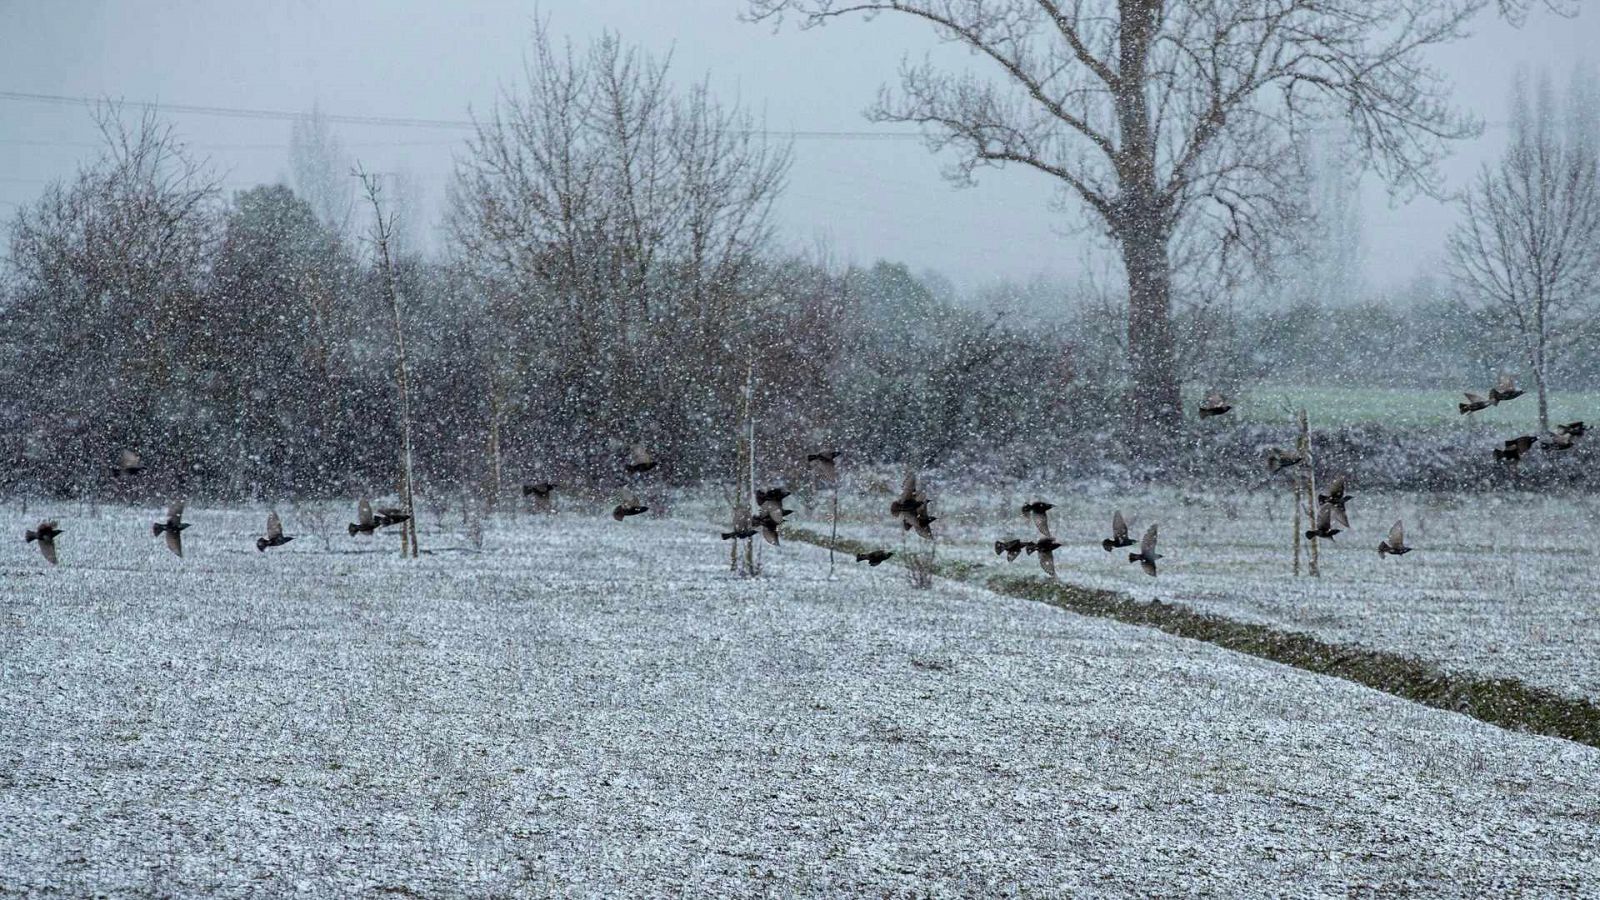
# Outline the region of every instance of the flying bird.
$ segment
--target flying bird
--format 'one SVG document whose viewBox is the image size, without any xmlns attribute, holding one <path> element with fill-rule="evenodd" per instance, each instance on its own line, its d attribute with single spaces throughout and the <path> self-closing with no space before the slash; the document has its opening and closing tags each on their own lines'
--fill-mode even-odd
<svg viewBox="0 0 1600 900">
<path fill-rule="evenodd" d="M 358 534 L 372 535 L 379 526 L 376 520 L 369 500 L 364 497 L 359 500 L 357 522 L 348 524 L 349 535 L 353 537 Z"/>
<path fill-rule="evenodd" d="M 1040 568 L 1052 578 L 1057 578 L 1053 555 L 1053 551 L 1063 546 L 1051 536 L 1045 536 L 1031 544 L 1030 552 L 1037 554 Z"/>
<path fill-rule="evenodd" d="M 1525 392 L 1517 388 L 1513 377 L 1509 374 L 1503 374 L 1495 387 L 1489 390 L 1489 402 L 1494 405 L 1522 396 Z"/>
<path fill-rule="evenodd" d="M 1128 554 L 1129 563 L 1139 562 L 1144 572 L 1153 577 L 1157 575 L 1157 568 L 1156 561 L 1163 557 L 1156 552 L 1157 538 L 1157 525 L 1152 524 L 1141 539 L 1139 552 Z"/>
<path fill-rule="evenodd" d="M 823 479 L 830 482 L 836 480 L 837 472 L 836 460 L 843 451 L 835 449 L 808 454 L 806 458 L 807 462 L 815 464 L 819 474 Z"/>
<path fill-rule="evenodd" d="M 1460 414 L 1464 415 L 1483 410 L 1495 404 L 1477 393 L 1465 392 L 1466 402 L 1457 403 Z"/>
<path fill-rule="evenodd" d="M 553 512 L 551 493 L 558 485 L 547 481 L 533 484 L 523 484 L 521 490 L 524 497 L 532 497 L 535 511 L 542 512 Z"/>
<path fill-rule="evenodd" d="M 1380 542 L 1378 546 L 1378 551 L 1380 558 L 1387 555 L 1403 555 L 1410 552 L 1413 548 L 1405 545 L 1403 520 L 1395 522 L 1391 528 L 1386 539 Z"/>
<path fill-rule="evenodd" d="M 1569 435 L 1574 438 L 1579 438 L 1584 436 L 1586 429 L 1584 422 L 1580 421 L 1570 423 L 1557 425 L 1555 431 L 1560 434 Z"/>
<path fill-rule="evenodd" d="M 1265 453 L 1266 466 L 1270 477 L 1303 462 L 1303 457 L 1277 447 L 1270 447 Z"/>
<path fill-rule="evenodd" d="M 1198 410 L 1201 419 L 1222 415 L 1228 412 L 1233 408 L 1231 402 L 1227 400 L 1220 391 L 1212 390 L 1200 403 Z"/>
<path fill-rule="evenodd" d="M 124 449 L 120 451 L 117 463 L 109 467 L 113 477 L 118 479 L 140 475 L 145 469 L 139 454 L 129 449 Z"/>
<path fill-rule="evenodd" d="M 34 530 L 25 530 L 25 543 L 36 543 L 43 557 L 52 565 L 56 565 L 58 561 L 55 540 L 62 532 L 56 520 L 41 521 Z"/>
<path fill-rule="evenodd" d="M 1344 529 L 1350 528 L 1347 516 L 1346 505 L 1353 496 L 1346 491 L 1346 477 L 1340 476 L 1330 486 L 1326 494 L 1318 493 L 1318 503 L 1327 505 L 1332 509 L 1331 518 L 1333 523 Z"/>
<path fill-rule="evenodd" d="M 764 508 L 752 521 L 765 541 L 774 546 L 780 546 L 779 532 L 778 530 L 782 523 L 784 510 Z"/>
<path fill-rule="evenodd" d="M 912 512 L 903 512 L 900 516 L 903 531 L 914 531 L 919 536 L 928 540 L 934 540 L 934 535 L 931 530 L 931 525 L 938 517 L 931 515 L 926 500 Z"/>
<path fill-rule="evenodd" d="M 402 523 L 411 519 L 412 516 L 399 507 L 385 507 L 377 509 L 374 519 L 378 529 Z"/>
<path fill-rule="evenodd" d="M 1306 539 L 1321 538 L 1331 539 L 1341 531 L 1332 520 L 1335 509 L 1332 503 L 1321 503 L 1314 518 L 1314 527 L 1304 533 Z"/>
<path fill-rule="evenodd" d="M 1540 441 L 1540 447 L 1547 451 L 1562 451 L 1572 449 L 1576 443 L 1576 438 L 1573 434 L 1566 432 L 1552 432 L 1548 438 Z"/>
<path fill-rule="evenodd" d="M 266 521 L 266 535 L 257 539 L 256 544 L 258 552 L 264 552 L 266 548 L 282 546 L 293 540 L 293 536 L 284 535 L 281 521 L 277 511 L 270 511 Z"/>
<path fill-rule="evenodd" d="M 181 558 L 183 553 L 181 532 L 191 524 L 181 521 L 185 506 L 182 500 L 168 505 L 166 521 L 152 523 L 152 536 L 165 535 L 165 544 L 172 553 Z"/>
<path fill-rule="evenodd" d="M 1029 519 L 1042 536 L 1050 536 L 1048 512 L 1055 505 L 1041 500 L 1024 503 L 1021 508 L 1022 515 Z"/>
<path fill-rule="evenodd" d="M 864 562 L 868 563 L 869 567 L 876 567 L 894 555 L 894 552 L 881 549 L 876 549 L 869 552 L 856 554 L 855 558 L 857 562 Z"/>
<path fill-rule="evenodd" d="M 996 556 L 1005 555 L 1008 562 L 1015 561 L 1029 544 L 1020 539 L 1014 539 L 997 540 L 993 543 Z"/>
<path fill-rule="evenodd" d="M 628 517 L 638 515 L 648 511 L 649 507 L 641 503 L 637 496 L 630 495 L 613 508 L 612 517 L 616 522 L 622 522 Z"/>
<path fill-rule="evenodd" d="M 890 502 L 889 511 L 891 515 L 902 519 L 908 515 L 915 516 L 918 510 L 926 505 L 927 501 L 918 489 L 918 483 L 915 471 L 909 471 L 904 479 L 901 492 L 895 500 Z"/>
<path fill-rule="evenodd" d="M 1531 449 L 1538 439 L 1532 435 L 1524 435 L 1504 441 L 1502 448 L 1494 449 L 1494 460 L 1514 463 L 1520 461 L 1521 457 Z"/>
<path fill-rule="evenodd" d="M 653 470 L 657 466 L 657 462 L 649 452 L 641 445 L 636 444 L 631 449 L 629 462 L 625 464 L 625 470 L 630 474 L 639 474 Z"/>
<path fill-rule="evenodd" d="M 1136 543 L 1129 537 L 1128 526 L 1120 510 L 1114 512 L 1112 523 L 1113 534 L 1111 538 L 1102 540 L 1102 548 L 1109 553 L 1118 548 L 1131 546 Z"/>
<path fill-rule="evenodd" d="M 780 486 L 764 490 L 757 490 L 755 495 L 756 503 L 760 506 L 766 506 L 770 504 L 779 504 L 793 493 Z"/>
</svg>

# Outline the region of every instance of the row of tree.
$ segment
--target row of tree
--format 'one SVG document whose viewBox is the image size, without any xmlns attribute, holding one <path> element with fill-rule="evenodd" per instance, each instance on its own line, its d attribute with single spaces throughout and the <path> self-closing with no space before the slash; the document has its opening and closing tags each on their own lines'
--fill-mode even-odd
<svg viewBox="0 0 1600 900">
<path fill-rule="evenodd" d="M 359 207 L 350 165 L 316 116 L 295 126 L 291 186 L 265 185 L 224 198 L 207 165 L 152 116 L 129 124 L 110 106 L 99 114 L 106 152 L 73 179 L 53 186 L 13 220 L 0 324 L 0 485 L 76 496 L 110 489 L 106 466 L 124 446 L 142 451 L 158 488 L 233 498 L 402 490 L 407 458 L 426 492 L 472 490 L 497 499 L 528 478 L 610 485 L 625 447 L 646 444 L 677 480 L 738 479 L 739 440 L 756 420 L 763 459 L 794 459 L 821 445 L 847 445 L 865 457 L 934 463 L 1006 449 L 1014 459 L 1049 458 L 1088 434 L 1109 454 L 1175 447 L 1176 384 L 1187 378 L 1230 385 L 1256 377 L 1297 377 L 1311 358 L 1395 363 L 1408 336 L 1435 361 L 1450 345 L 1420 321 L 1431 309 L 1330 314 L 1323 308 L 1240 310 L 1232 249 L 1266 250 L 1272 208 L 1303 210 L 1294 185 L 1256 180 L 1223 138 L 1262 137 L 1269 149 L 1304 137 L 1300 118 L 1271 123 L 1260 108 L 1205 105 L 1250 59 L 1222 58 L 1223 46 L 1152 73 L 1177 110 L 1202 111 L 1186 134 L 1195 158 L 1154 157 L 1163 181 L 1147 183 L 1151 161 L 1129 151 L 1077 193 L 1108 205 L 1112 234 L 1129 258 L 1128 281 L 1066 319 L 1023 318 L 956 303 L 894 264 L 854 270 L 779 250 L 770 220 L 790 156 L 743 111 L 717 103 L 702 84 L 676 90 L 666 66 L 608 36 L 580 51 L 537 32 L 522 83 L 479 128 L 461 162 L 449 217 L 450 253 L 430 260 L 400 241 L 376 174 L 361 182 L 373 204 Z M 1564 348 L 1585 346 L 1600 280 L 1600 205 L 1591 112 L 1576 98 L 1565 114 L 1544 86 L 1519 114 L 1504 162 L 1484 172 L 1452 248 L 1455 282 L 1475 312 L 1451 320 L 1498 343 L 1462 339 L 1463 352 L 1500 367 L 1510 344 L 1528 363 L 1542 397 Z M 1017 2 L 930 5 L 942 28 L 1017 63 L 1021 79 L 1056 57 L 1092 80 L 1051 116 L 1083 116 L 1070 141 L 1090 140 L 1133 100 L 1095 88 L 1097 51 L 1072 45 L 1089 20 Z M 1052 164 L 1047 153 L 1011 161 L 1026 141 L 1060 126 L 1032 118 L 1001 131 L 966 129 L 964 115 L 1024 115 L 1025 107 L 922 71 L 906 83 L 976 163 Z M 1150 68 L 1171 48 L 1139 26 L 1201 35 L 1203 22 L 1134 19 L 1095 38 L 1135 37 L 1154 56 L 1122 63 Z M 1274 47 L 1329 11 L 1286 1 L 1281 17 L 1243 28 Z M 1333 86 L 1380 118 L 1430 96 L 1368 97 L 1371 85 Z M 1412 37 L 1417 46 L 1449 38 L 1471 11 L 1465 3 Z M 1223 81 L 1179 95 L 1178 71 L 1210 58 Z M 1261 191 L 1225 228 L 1200 208 Z M 1239 134 L 1206 123 L 1205 108 L 1257 124 Z M 832 4 L 779 3 L 757 9 L 809 8 L 812 22 L 833 16 Z M 1312 47 L 1355 37 L 1338 31 L 1301 37 Z M 1345 10 L 1348 28 L 1375 28 L 1369 12 Z M 1419 175 L 1424 160 L 1397 148 L 1394 162 Z M 1116 197 L 1137 187 L 1158 209 Z M 1310 77 L 1289 66 L 1273 78 Z M 1383 129 L 1365 140 L 1399 140 Z"/>
</svg>

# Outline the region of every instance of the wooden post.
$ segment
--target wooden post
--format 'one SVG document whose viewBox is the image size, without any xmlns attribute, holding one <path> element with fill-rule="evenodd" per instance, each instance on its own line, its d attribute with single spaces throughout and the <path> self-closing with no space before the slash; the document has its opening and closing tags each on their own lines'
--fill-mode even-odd
<svg viewBox="0 0 1600 900">
<path fill-rule="evenodd" d="M 835 468 L 831 494 L 831 520 L 829 550 L 829 579 L 833 579 L 835 562 L 835 546 L 837 542 L 838 507 L 838 495 L 837 472 Z"/>
<path fill-rule="evenodd" d="M 1301 409 L 1297 415 L 1300 432 L 1297 444 L 1297 450 L 1302 459 L 1301 466 L 1304 471 L 1303 478 L 1305 502 L 1311 525 L 1310 531 L 1316 529 L 1319 514 L 1313 450 L 1306 410 Z M 1313 535 L 1309 540 L 1308 573 L 1313 577 L 1320 577 L 1319 562 L 1319 539 Z"/>
</svg>

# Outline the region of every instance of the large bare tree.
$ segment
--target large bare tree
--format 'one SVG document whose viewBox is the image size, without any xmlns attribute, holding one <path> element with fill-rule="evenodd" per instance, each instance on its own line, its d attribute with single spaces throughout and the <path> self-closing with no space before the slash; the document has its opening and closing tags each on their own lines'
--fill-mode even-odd
<svg viewBox="0 0 1600 900">
<path fill-rule="evenodd" d="M 1154 435 L 1174 429 L 1181 419 L 1176 341 L 1171 313 L 1175 248 L 1190 241 L 1217 251 L 1208 259 L 1257 258 L 1304 210 L 1302 153 L 1315 130 L 1345 119 L 1356 156 L 1396 186 L 1427 191 L 1436 188 L 1435 166 L 1450 140 L 1475 133 L 1475 123 L 1451 110 L 1444 81 L 1426 60 L 1427 48 L 1462 37 L 1464 24 L 1490 0 L 880 0 L 748 0 L 750 18 L 775 21 L 790 13 L 806 28 L 854 14 L 894 13 L 926 21 L 943 40 L 967 47 L 999 77 L 908 62 L 902 66 L 899 91 L 884 90 L 867 115 L 876 121 L 921 124 L 934 148 L 958 154 L 952 177 L 965 182 L 982 166 L 1019 165 L 1044 173 L 1103 226 L 1120 255 L 1128 292 L 1129 423 L 1135 434 Z M 1528 4 L 1507 0 L 1514 13 Z"/>
<path fill-rule="evenodd" d="M 541 25 L 535 31 L 523 85 L 507 91 L 460 162 L 450 227 L 463 263 L 489 296 L 484 339 L 492 357 L 490 389 L 495 429 L 517 417 L 531 422 L 566 459 L 542 459 L 536 464 L 591 471 L 613 470 L 606 441 L 650 440 L 659 453 L 689 455 L 673 443 L 705 436 L 665 434 L 660 418 L 701 419 L 705 403 L 730 407 L 759 341 L 752 343 L 753 323 L 769 320 L 771 211 L 789 169 L 789 147 L 770 143 L 751 115 L 716 102 L 703 83 L 674 90 L 668 61 L 653 59 L 608 33 L 582 49 L 556 44 Z"/>
<path fill-rule="evenodd" d="M 1565 116 L 1554 98 L 1548 78 L 1541 78 L 1531 97 L 1525 79 L 1519 76 L 1513 88 L 1512 137 L 1499 163 L 1485 167 L 1464 201 L 1464 215 L 1448 242 L 1452 274 L 1463 291 L 1516 346 L 1536 384 L 1540 429 L 1549 429 L 1548 384 L 1553 363 L 1579 340 L 1595 340 L 1600 317 L 1600 149 L 1597 145 L 1595 94 L 1587 79 L 1575 80 Z"/>
</svg>

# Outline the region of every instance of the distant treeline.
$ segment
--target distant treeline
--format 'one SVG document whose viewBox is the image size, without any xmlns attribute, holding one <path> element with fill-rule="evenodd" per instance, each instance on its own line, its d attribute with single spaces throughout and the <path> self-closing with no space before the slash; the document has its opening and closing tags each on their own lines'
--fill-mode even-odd
<svg viewBox="0 0 1600 900">
<path fill-rule="evenodd" d="M 795 475 L 807 451 L 843 446 L 854 460 L 1014 472 L 1049 470 L 1148 473 L 1192 464 L 1221 448 L 1192 427 L 1158 447 L 1131 447 L 1124 437 L 1126 304 L 1064 294 L 1010 315 L 949 295 L 893 263 L 848 268 L 778 250 L 767 217 L 787 173 L 788 150 L 766 144 L 749 116 L 718 106 L 701 88 L 674 95 L 655 65 L 604 39 L 582 56 L 540 50 L 526 90 L 480 127 L 455 179 L 446 253 L 429 258 L 399 247 L 394 270 L 407 343 L 419 492 L 510 496 L 525 479 L 612 486 L 629 445 L 648 446 L 667 481 L 735 483 L 741 477 L 738 444 L 752 423 L 763 477 Z M 362 223 L 372 211 L 337 202 L 346 175 L 330 163 L 288 185 L 264 185 L 224 197 L 207 167 L 153 117 L 127 124 L 111 109 L 101 116 L 107 152 L 73 179 L 53 186 L 12 220 L 0 308 L 0 494 L 114 495 L 110 466 L 124 447 L 143 455 L 148 494 L 237 499 L 388 493 L 396 485 L 400 436 L 393 316 Z M 1192 385 L 1230 390 L 1255 381 L 1482 388 L 1515 357 L 1446 298 L 1399 306 L 1181 304 L 1176 316 L 1184 373 Z M 1591 347 L 1553 375 L 1558 388 L 1600 385 L 1600 361 Z M 1255 449 L 1241 446 L 1220 470 L 1248 464 Z"/>
</svg>

